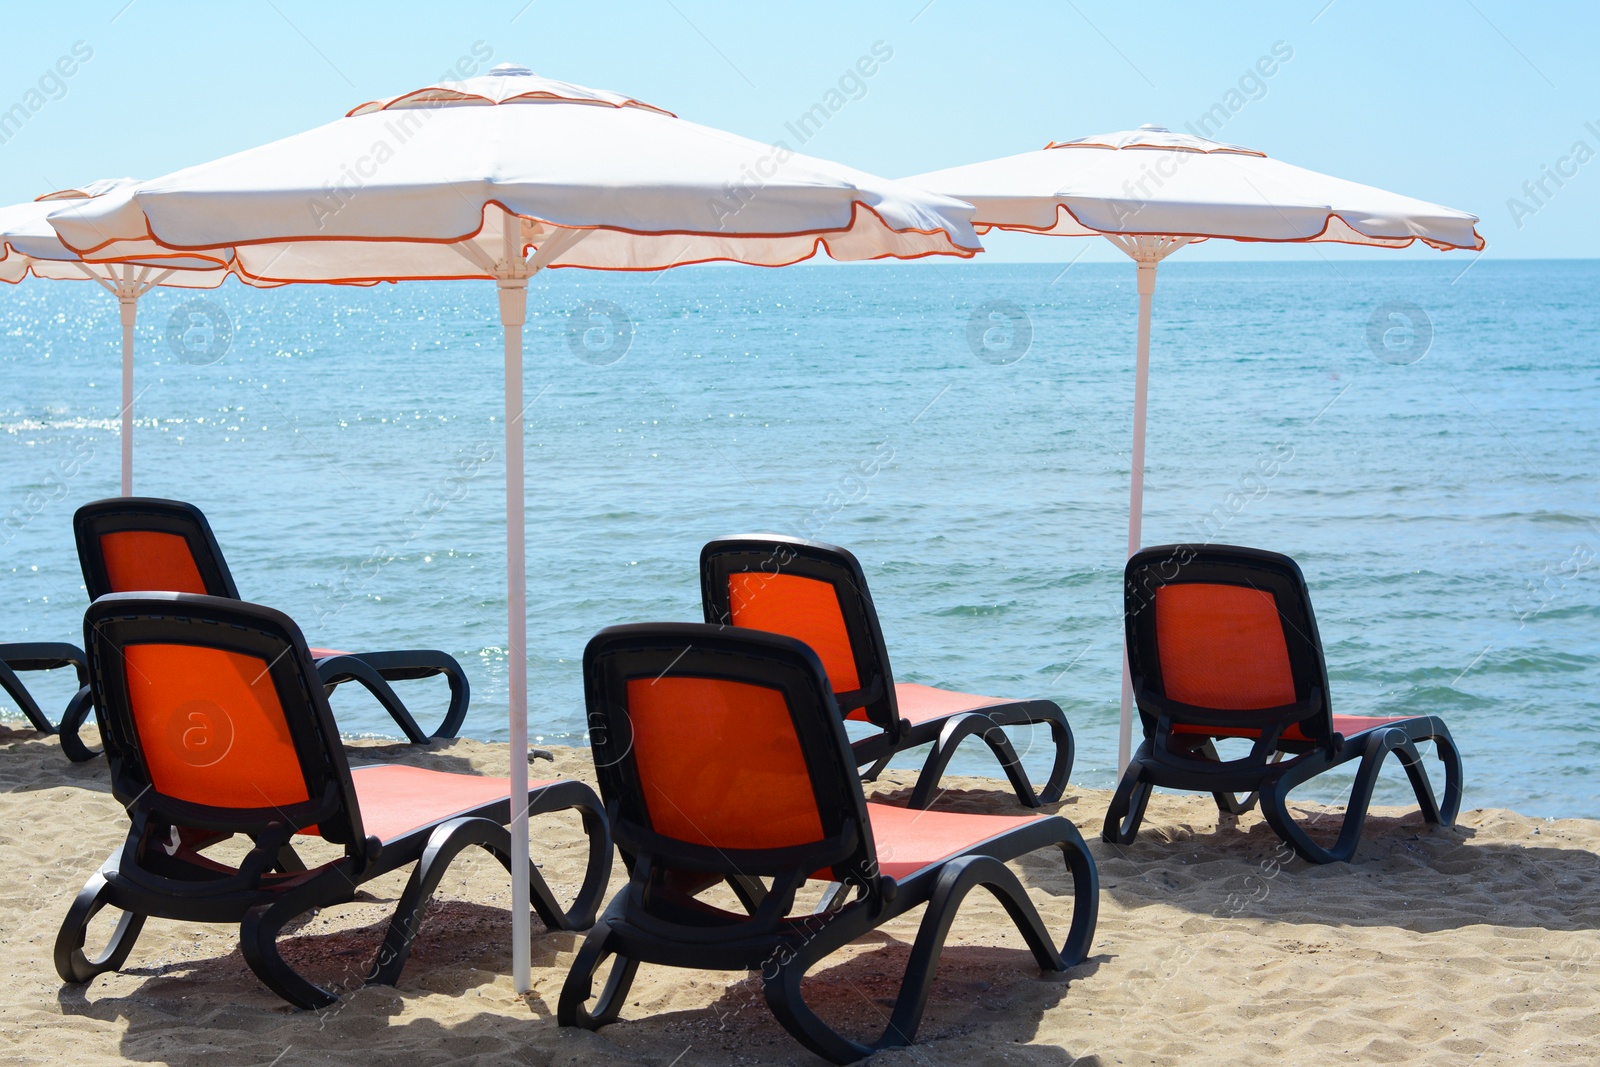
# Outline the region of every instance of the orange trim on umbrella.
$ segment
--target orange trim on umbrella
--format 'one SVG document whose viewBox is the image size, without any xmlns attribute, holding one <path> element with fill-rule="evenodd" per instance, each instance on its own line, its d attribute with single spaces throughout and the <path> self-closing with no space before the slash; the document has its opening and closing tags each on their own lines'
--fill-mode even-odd
<svg viewBox="0 0 1600 1067">
<path fill-rule="evenodd" d="M 1333 219 L 1338 218 L 1347 228 L 1377 242 L 1398 242 L 1383 245 L 1384 247 L 1405 248 L 1419 240 L 1441 251 L 1458 250 L 1480 251 L 1487 246 L 1485 239 L 1473 228 L 1476 243 L 1471 246 L 1457 245 L 1420 235 L 1403 238 L 1369 234 L 1352 224 L 1339 212 L 1328 212 L 1322 231 L 1308 237 L 1292 238 L 1251 237 L 1167 230 L 1159 231 L 1112 231 L 1100 229 L 1083 222 L 1067 204 L 1058 201 L 1056 205 L 1058 213 L 1057 219 L 1048 226 L 1034 226 L 1018 223 L 973 223 L 980 234 L 995 229 L 1048 235 L 1059 223 L 1060 213 L 1065 213 L 1078 225 L 1096 235 L 1126 236 L 1187 237 L 1197 240 L 1222 239 L 1255 243 L 1313 243 L 1328 233 Z M 1330 237 L 1329 242 L 1361 245 L 1365 243 Z"/>
<path fill-rule="evenodd" d="M 605 231 L 645 237 L 718 237 L 753 240 L 792 238 L 824 234 L 846 233 L 855 227 L 860 211 L 870 212 L 887 231 L 894 234 L 943 235 L 956 251 L 951 253 L 933 251 L 902 256 L 887 252 L 867 259 L 899 258 L 909 260 L 939 254 L 953 254 L 967 259 L 984 250 L 979 246 L 970 248 L 957 243 L 953 234 L 942 228 L 927 230 L 910 227 L 900 229 L 890 226 L 872 206 L 854 199 L 848 226 L 796 231 L 729 234 L 721 231 L 679 230 L 645 231 L 613 226 L 586 226 L 562 224 L 517 213 L 495 198 L 484 201 L 483 210 L 494 205 L 512 217 L 559 229 Z M 169 250 L 191 254 L 220 247 L 236 248 L 257 245 L 325 241 L 451 245 L 478 237 L 486 227 L 486 219 L 474 230 L 456 237 L 438 238 L 397 236 L 372 237 L 331 235 L 276 237 L 230 241 L 225 245 L 180 245 L 160 239 L 150 227 L 148 216 L 144 216 L 147 231 L 143 238 Z M 360 284 L 377 281 L 482 280 L 491 276 L 483 274 L 407 276 L 403 275 L 304 280 L 316 284 Z M 746 262 L 732 257 L 715 256 L 652 267 L 586 267 L 582 269 L 653 272 L 671 267 L 713 262 Z M 788 266 L 816 256 L 818 248 L 831 250 L 826 237 L 818 237 L 808 254 L 777 264 L 749 264 L 757 266 Z M 231 264 L 218 260 L 219 266 L 230 266 L 244 279 L 296 283 L 298 279 L 276 279 L 251 274 L 235 261 Z M 63 245 L 85 260 L 95 252 L 128 239 L 114 238 L 82 251 L 62 240 Z M 150 260 L 149 252 L 134 256 L 97 258 L 91 262 L 106 263 Z M 523 253 L 538 246 L 529 243 L 522 246 Z"/>
</svg>

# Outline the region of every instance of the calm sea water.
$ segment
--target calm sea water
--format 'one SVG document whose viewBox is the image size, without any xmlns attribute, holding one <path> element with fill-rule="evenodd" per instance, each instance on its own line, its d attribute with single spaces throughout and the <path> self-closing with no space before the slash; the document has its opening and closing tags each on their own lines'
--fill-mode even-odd
<svg viewBox="0 0 1600 1067">
<path fill-rule="evenodd" d="M 582 741 L 580 655 L 589 635 L 610 622 L 699 618 L 696 552 L 712 536 L 767 528 L 845 544 L 867 565 L 898 678 L 990 694 L 1052 697 L 1068 710 L 1080 743 L 1075 781 L 1105 788 L 1113 782 L 1136 305 L 1132 265 L 1020 266 L 930 263 L 782 269 L 704 267 L 636 277 L 557 271 L 536 280 L 530 298 L 527 431 L 531 735 L 553 743 Z M 1539 815 L 1600 817 L 1600 263 L 1483 262 L 1455 281 L 1468 259 L 1345 263 L 1185 264 L 1181 254 L 1161 269 L 1153 344 L 1145 543 L 1206 539 L 1285 550 L 1307 571 L 1326 647 L 1336 710 L 1354 714 L 1442 713 L 1467 759 L 1468 806 L 1507 806 Z M 464 661 L 474 689 L 466 734 L 506 737 L 501 339 L 491 285 L 457 283 L 256 292 L 231 285 L 184 309 L 192 294 L 157 291 L 140 308 L 135 489 L 197 502 L 210 515 L 243 595 L 291 612 L 315 643 L 348 648 L 441 647 Z M 0 640 L 79 639 L 85 598 L 69 529 L 76 505 L 117 492 L 118 326 L 114 301 L 90 284 L 29 282 L 0 292 Z M 339 693 L 334 708 L 349 734 L 393 733 L 386 716 L 360 693 Z M 1404 800 L 1404 776 L 1391 766 L 1382 799 Z M 1022 736 L 1040 778 L 1046 739 Z M 224 315 L 232 336 L 219 360 L 214 323 Z M 981 748 L 960 769 L 996 773 Z M 442 687 L 414 697 L 442 707 Z M 57 708 L 68 686 L 44 685 Z"/>
</svg>

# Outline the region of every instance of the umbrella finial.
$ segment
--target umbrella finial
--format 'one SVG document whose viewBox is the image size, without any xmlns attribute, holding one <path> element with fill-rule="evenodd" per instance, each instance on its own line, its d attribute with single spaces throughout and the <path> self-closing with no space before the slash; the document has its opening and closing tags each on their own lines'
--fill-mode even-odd
<svg viewBox="0 0 1600 1067">
<path fill-rule="evenodd" d="M 529 68 L 519 64 L 507 62 L 495 66 L 488 72 L 490 76 L 534 76 L 534 72 Z"/>
</svg>

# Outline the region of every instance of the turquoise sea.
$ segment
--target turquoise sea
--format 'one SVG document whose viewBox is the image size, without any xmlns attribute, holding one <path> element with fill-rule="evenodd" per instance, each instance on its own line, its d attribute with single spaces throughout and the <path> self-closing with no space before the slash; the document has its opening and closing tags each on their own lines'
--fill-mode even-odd
<svg viewBox="0 0 1600 1067">
<path fill-rule="evenodd" d="M 995 695 L 1048 696 L 1066 707 L 1079 741 L 1076 783 L 1109 788 L 1114 774 L 1136 301 L 1132 264 L 1012 265 L 920 262 L 766 270 L 719 266 L 632 276 L 557 270 L 535 280 L 529 302 L 527 391 L 531 735 L 548 743 L 582 743 L 580 656 L 588 636 L 610 622 L 699 618 L 696 551 L 710 536 L 767 529 L 848 545 L 867 566 L 898 678 Z M 1208 540 L 1272 548 L 1295 556 L 1310 581 L 1340 713 L 1438 712 L 1450 721 L 1467 763 L 1467 807 L 1505 806 L 1541 816 L 1600 816 L 1600 261 L 1431 260 L 1186 263 L 1181 254 L 1161 267 L 1153 337 L 1145 543 Z M 135 490 L 197 502 L 210 516 L 244 596 L 291 612 L 314 643 L 353 649 L 438 646 L 463 660 L 474 688 L 467 735 L 506 738 L 502 343 L 488 283 L 153 292 L 140 306 Z M 84 596 L 69 525 L 77 504 L 117 493 L 118 323 L 115 301 L 92 284 L 28 282 L 0 293 L 0 640 L 80 640 Z M 384 713 L 361 694 L 340 692 L 334 709 L 349 734 L 393 732 Z M 1391 766 L 1380 800 L 1405 801 L 1404 775 Z M 1046 737 L 1022 736 L 1038 780 Z M 420 719 L 443 693 L 411 684 Z M 957 769 L 998 773 L 979 747 Z M 56 711 L 70 688 L 58 678 L 42 686 Z"/>
</svg>

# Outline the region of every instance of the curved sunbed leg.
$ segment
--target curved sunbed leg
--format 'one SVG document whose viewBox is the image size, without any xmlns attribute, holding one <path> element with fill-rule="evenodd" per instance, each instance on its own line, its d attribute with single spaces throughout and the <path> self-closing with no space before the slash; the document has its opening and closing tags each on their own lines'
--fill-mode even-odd
<svg viewBox="0 0 1600 1067">
<path fill-rule="evenodd" d="M 472 817 L 462 817 L 441 824 L 435 828 L 422 855 L 419 859 L 397 905 L 381 947 L 367 978 L 370 984 L 395 985 L 421 926 L 427 905 L 449 865 L 460 852 L 472 846 L 483 847 L 510 869 L 510 836 L 506 827 L 492 820 Z M 561 924 L 565 918 L 538 870 L 530 862 L 530 888 L 534 907 L 552 928 L 551 917 Z"/>
<path fill-rule="evenodd" d="M 916 982 L 908 964 L 898 1000 L 894 1001 L 894 1013 L 882 1036 L 870 1046 L 852 1040 L 823 1022 L 805 1001 L 800 985 L 808 971 L 838 946 L 824 939 L 816 939 L 793 949 L 780 949 L 762 970 L 762 993 L 778 1024 L 814 1053 L 835 1064 L 851 1064 L 881 1049 L 909 1045 L 922 1018 L 922 1007 L 927 1004 L 932 971 Z M 910 1009 L 915 1005 L 915 1019 L 910 1024 L 910 1034 L 895 1025 Z M 917 931 L 917 946 L 912 952 L 912 964 L 917 960 L 917 950 L 923 949 L 923 931 Z M 944 941 L 942 935 L 932 951 L 936 959 Z M 928 915 L 933 915 L 933 904 L 928 904 Z"/>
<path fill-rule="evenodd" d="M 247 912 L 240 926 L 240 946 L 247 965 L 266 986 L 283 999 L 300 1008 L 311 1010 L 322 1008 L 337 1002 L 338 996 L 300 976 L 282 958 L 277 947 L 277 938 L 287 923 L 310 910 L 336 902 L 326 890 L 325 880 L 320 878 L 286 892 L 271 904 L 258 906 Z M 341 871 L 337 877 L 348 877 Z"/>
<path fill-rule="evenodd" d="M 1146 780 L 1144 768 L 1137 756 L 1124 772 L 1108 808 L 1102 828 L 1102 841 L 1114 844 L 1131 844 L 1135 839 L 1152 791 L 1152 784 Z"/>
<path fill-rule="evenodd" d="M 584 880 L 570 907 L 563 912 L 545 890 L 552 910 L 548 915 L 541 909 L 540 914 L 548 929 L 574 931 L 587 929 L 593 925 L 601 907 L 612 869 L 614 850 L 602 802 L 590 787 L 579 781 L 561 780 L 542 787 L 529 798 L 529 817 L 576 809 L 581 814 L 584 831 L 590 843 Z M 536 884 L 543 885 L 542 880 L 535 879 Z"/>
<path fill-rule="evenodd" d="M 1390 727 L 1372 730 L 1360 755 L 1360 762 L 1346 806 L 1344 818 L 1338 838 L 1332 848 L 1325 848 L 1310 838 L 1287 812 L 1287 800 L 1290 790 L 1334 764 L 1309 764 L 1262 787 L 1260 800 L 1263 816 L 1274 831 L 1307 861 L 1320 864 L 1350 861 L 1358 845 L 1379 771 L 1389 751 L 1399 751 L 1402 763 L 1417 763 L 1422 759 L 1403 729 Z"/>
<path fill-rule="evenodd" d="M 1255 808 L 1259 798 L 1259 791 L 1253 791 L 1241 801 L 1235 793 L 1223 792 L 1215 792 L 1211 794 L 1219 810 L 1223 814 L 1238 817 Z M 1207 739 L 1199 750 L 1203 756 L 1213 762 L 1222 762 L 1212 740 Z"/>
<path fill-rule="evenodd" d="M 1063 968 L 1072 968 L 1087 959 L 1097 927 L 1100 897 L 1097 867 L 1082 836 L 1069 823 L 1070 835 L 1058 843 L 1072 878 L 1074 898 L 1073 916 L 1067 937 L 1059 951 Z"/>
<path fill-rule="evenodd" d="M 56 733 L 56 729 L 50 722 L 27 689 L 8 664 L 0 660 L 0 687 L 17 705 L 33 728 L 48 735 Z"/>
<path fill-rule="evenodd" d="M 1440 809 L 1422 761 L 1421 753 L 1413 747 L 1409 752 L 1396 750 L 1398 757 L 1411 785 L 1425 822 L 1437 825 L 1440 821 Z"/>
<path fill-rule="evenodd" d="M 1458 816 L 1464 795 L 1463 766 L 1459 751 L 1450 732 L 1442 721 L 1433 718 L 1434 728 L 1430 738 L 1434 741 L 1437 756 L 1444 766 L 1446 775 L 1443 801 L 1439 806 L 1439 824 L 1453 827 Z"/>
<path fill-rule="evenodd" d="M 93 708 L 92 697 L 89 687 L 85 684 L 70 700 L 63 715 L 59 729 L 59 741 L 64 754 L 74 763 L 87 762 L 103 754 L 103 749 L 91 749 L 80 740 L 79 732 Z"/>
<path fill-rule="evenodd" d="M 470 687 L 463 669 L 455 658 L 441 651 L 433 650 L 408 650 L 402 651 L 364 654 L 363 658 L 387 681 L 411 680 L 443 674 L 449 686 L 450 700 L 440 726 L 429 736 L 433 738 L 455 738 L 468 710 Z"/>
<path fill-rule="evenodd" d="M 965 897 L 977 886 L 984 886 L 1002 903 L 1043 970 L 1060 971 L 1071 966 L 1055 948 L 1042 921 L 1016 875 L 1002 861 L 986 856 L 972 855 L 952 860 L 944 866 L 927 904 L 888 1025 L 877 1040 L 867 1045 L 844 1036 L 822 1021 L 805 1002 L 800 987 L 805 974 L 838 946 L 820 938 L 776 957 L 763 972 L 764 997 L 780 1024 L 809 1050 L 835 1063 L 850 1063 L 884 1049 L 909 1045 L 915 1038 L 950 927 Z M 1094 923 L 1093 907 L 1083 908 L 1082 903 L 1097 897 L 1095 878 L 1076 879 L 1079 907 L 1074 917 L 1074 935 L 1069 935 L 1068 946 L 1081 957 L 1084 949 L 1074 945 L 1081 924 L 1086 923 L 1091 937 Z"/>
<path fill-rule="evenodd" d="M 584 880 L 570 907 L 563 910 L 536 867 L 530 862 L 531 904 L 548 930 L 574 931 L 586 929 L 593 925 L 609 881 L 613 859 L 612 841 L 601 803 L 592 790 L 582 782 L 563 780 L 548 784 L 530 795 L 529 816 L 572 810 L 580 811 L 589 848 Z M 490 822 L 499 832 L 481 829 L 481 839 L 471 841 L 492 854 L 509 872 L 511 863 L 509 829 Z M 459 853 L 459 847 L 449 854 Z"/>
<path fill-rule="evenodd" d="M 414 649 L 393 651 L 347 654 L 359 659 L 387 683 L 420 679 L 441 675 L 448 681 L 450 698 L 442 723 L 429 737 L 436 738 L 452 738 L 457 735 L 468 709 L 470 687 L 463 668 L 455 658 L 439 650 Z"/>
<path fill-rule="evenodd" d="M 1045 725 L 1049 727 L 1055 754 L 1053 764 L 1045 786 L 1038 794 L 1039 805 L 1059 802 L 1068 782 L 1075 758 L 1075 740 L 1065 713 L 1052 701 L 1032 700 L 1018 703 L 982 708 L 981 712 L 1002 726 L 1030 726 Z"/>
<path fill-rule="evenodd" d="M 88 925 L 100 910 L 107 906 L 111 889 L 102 870 L 93 876 L 76 897 L 58 932 L 54 948 L 54 961 L 58 975 L 66 982 L 84 983 L 105 972 L 118 970 L 127 959 L 142 929 L 146 916 L 130 912 L 123 912 L 104 950 L 95 957 L 86 956 L 84 949 Z"/>
<path fill-rule="evenodd" d="M 1445 724 L 1434 716 L 1426 716 L 1401 725 L 1413 744 L 1434 741 L 1437 755 L 1445 770 L 1444 802 L 1439 804 L 1421 758 L 1411 759 L 1405 751 L 1397 749 L 1424 817 L 1428 823 L 1448 826 L 1453 824 L 1459 811 L 1462 795 L 1462 766 L 1459 752 Z"/>
<path fill-rule="evenodd" d="M 1043 971 L 1060 971 L 1067 966 L 1051 941 L 1044 924 L 1014 873 L 1002 861 L 986 856 L 968 856 L 949 862 L 941 871 L 922 918 L 889 1023 L 874 1049 L 910 1045 L 919 1027 L 947 935 L 962 902 L 972 889 L 982 885 L 1004 906 Z"/>
<path fill-rule="evenodd" d="M 946 722 L 923 767 L 908 804 L 912 808 L 927 808 L 934 800 L 944 771 L 962 741 L 970 736 L 979 735 L 989 746 L 1001 764 L 1020 802 L 1026 807 L 1039 807 L 1040 803 L 1009 739 L 1002 728 L 990 717 L 978 711 L 953 716 Z"/>
<path fill-rule="evenodd" d="M 452 657 L 450 669 L 443 671 L 447 680 L 451 694 L 446 714 L 439 727 L 430 736 L 434 738 L 455 738 L 464 721 L 468 708 L 470 696 L 470 687 L 465 673 Z"/>
<path fill-rule="evenodd" d="M 1038 796 L 1040 804 L 1051 804 L 1060 800 L 1067 784 L 1075 761 L 1075 739 L 1064 713 L 1060 713 L 1059 718 L 1054 716 L 1044 720 L 1050 728 L 1056 752 L 1055 759 L 1047 783 Z"/>
<path fill-rule="evenodd" d="M 616 1020 L 638 969 L 638 961 L 617 955 L 594 1010 L 589 1010 L 586 1005 L 592 993 L 594 978 L 607 957 L 616 955 L 612 945 L 613 935 L 607 920 L 603 919 L 587 936 L 564 982 L 558 1002 L 557 1018 L 560 1026 L 576 1026 L 593 1031 Z"/>
<path fill-rule="evenodd" d="M 336 655 L 317 660 L 316 665 L 319 679 L 330 693 L 338 685 L 351 681 L 357 682 L 369 691 L 401 728 L 411 743 L 427 744 L 428 738 L 384 678 L 363 657 L 356 655 Z"/>
</svg>

